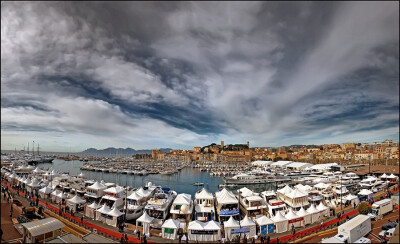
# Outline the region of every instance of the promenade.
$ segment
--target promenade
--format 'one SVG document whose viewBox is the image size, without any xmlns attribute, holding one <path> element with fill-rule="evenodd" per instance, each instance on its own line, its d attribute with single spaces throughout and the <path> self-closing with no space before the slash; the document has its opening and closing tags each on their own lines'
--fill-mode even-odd
<svg viewBox="0 0 400 244">
<path fill-rule="evenodd" d="M 276 233 L 270 234 L 271 239 L 270 243 L 277 243 L 278 237 L 280 243 L 288 242 L 292 242 L 317 233 L 335 228 L 338 224 L 344 222 L 348 215 L 350 219 L 358 214 L 358 210 L 351 207 L 353 206 L 349 206 L 343 209 L 343 213 L 340 219 L 335 216 L 332 216 L 324 220 L 322 225 L 319 223 L 315 223 L 304 228 L 305 227 L 296 228 L 296 233 L 293 235 L 288 232 L 282 233 Z M 50 215 L 53 213 L 76 225 L 86 229 L 89 231 L 97 230 L 97 233 L 113 239 L 117 241 L 121 238 L 122 233 L 118 232 L 117 228 L 86 218 L 82 221 L 81 220 L 82 213 L 78 213 L 73 216 L 71 214 L 64 212 L 60 215 L 58 206 L 40 199 L 38 204 L 43 206 L 46 213 Z M 160 230 L 151 230 L 151 235 L 148 239 L 148 243 L 178 243 L 178 240 L 170 240 L 159 238 Z M 6 183 L 2 182 L 2 185 L 8 187 L 12 193 L 14 198 L 20 200 L 25 206 L 29 206 L 29 201 L 25 198 L 25 194 L 20 191 L 18 196 L 16 190 Z M 134 226 L 127 224 L 132 228 L 125 228 L 123 232 L 128 234 L 129 243 L 140 243 L 140 241 L 134 233 Z M 382 197 L 383 193 L 377 193 L 375 199 L 377 202 Z M 393 193 L 397 192 L 399 187 L 394 191 L 392 186 L 389 190 Z M 7 210 L 3 211 L 3 204 L 2 206 L 2 225 L 3 223 L 3 212 L 7 214 Z M 7 226 L 11 226 L 16 231 L 10 219 Z M 34 203 L 37 198 L 33 198 Z M 335 212 L 338 213 L 339 209 Z M 256 242 L 259 243 L 258 239 Z"/>
</svg>

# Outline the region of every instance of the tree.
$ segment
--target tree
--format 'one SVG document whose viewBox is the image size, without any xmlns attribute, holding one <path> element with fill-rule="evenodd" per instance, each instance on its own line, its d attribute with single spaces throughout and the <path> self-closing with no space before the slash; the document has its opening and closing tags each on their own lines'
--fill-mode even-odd
<svg viewBox="0 0 400 244">
<path fill-rule="evenodd" d="M 370 212 L 371 208 L 368 204 L 368 203 L 364 201 L 360 203 L 358 207 L 358 212 L 361 214 L 367 215 Z"/>
</svg>

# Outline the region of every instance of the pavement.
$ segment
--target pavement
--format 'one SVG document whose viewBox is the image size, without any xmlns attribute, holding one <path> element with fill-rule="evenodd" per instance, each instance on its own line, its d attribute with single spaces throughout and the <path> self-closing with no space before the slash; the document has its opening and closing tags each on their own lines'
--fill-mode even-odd
<svg viewBox="0 0 400 244">
<path fill-rule="evenodd" d="M 6 240 L 11 240 L 19 238 L 23 237 L 22 236 L 16 229 L 13 224 L 12 219 L 17 217 L 21 214 L 22 210 L 14 205 L 13 207 L 13 211 L 12 218 L 10 218 L 10 211 L 11 203 L 7 203 L 3 198 L 3 193 L 1 193 L 1 228 L 3 232 L 2 238 L 1 241 L 2 242 Z"/>
</svg>

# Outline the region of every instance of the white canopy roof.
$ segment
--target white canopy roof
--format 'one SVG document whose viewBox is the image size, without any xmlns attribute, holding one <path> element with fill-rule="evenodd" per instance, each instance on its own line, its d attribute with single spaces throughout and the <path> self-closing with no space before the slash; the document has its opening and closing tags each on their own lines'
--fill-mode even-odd
<svg viewBox="0 0 400 244">
<path fill-rule="evenodd" d="M 31 183 L 30 177 L 27 177 L 26 181 L 22 183 L 25 183 L 26 185 L 30 185 Z"/>
<path fill-rule="evenodd" d="M 178 194 L 173 203 L 177 205 L 190 205 L 191 199 L 191 195 L 186 193 L 182 193 Z"/>
<path fill-rule="evenodd" d="M 372 194 L 373 194 L 373 192 L 367 189 L 362 189 L 358 194 L 358 195 L 362 195 L 366 196 Z"/>
<path fill-rule="evenodd" d="M 212 199 L 214 198 L 212 194 L 208 192 L 205 188 L 202 188 L 201 191 L 195 193 L 195 199 Z"/>
<path fill-rule="evenodd" d="M 309 195 L 302 192 L 297 189 L 296 189 L 294 190 L 288 194 L 286 194 L 286 196 L 292 199 L 306 197 Z"/>
<path fill-rule="evenodd" d="M 123 215 L 123 213 L 119 211 L 115 206 L 111 211 L 107 212 L 107 215 L 114 216 L 114 217 L 118 217 L 122 215 Z"/>
<path fill-rule="evenodd" d="M 275 223 L 270 219 L 264 215 L 260 217 L 259 216 L 256 220 L 256 223 L 261 226 L 261 225 L 265 225 L 272 224 Z"/>
<path fill-rule="evenodd" d="M 398 176 L 396 176 L 392 173 L 391 175 L 387 176 L 387 178 L 396 178 Z"/>
<path fill-rule="evenodd" d="M 68 199 L 65 201 L 77 204 L 83 203 L 87 202 L 79 197 L 79 196 L 76 195 L 70 199 Z"/>
<path fill-rule="evenodd" d="M 12 173 L 13 174 L 8 177 L 11 179 L 13 179 L 17 177 L 17 173 L 16 175 L 15 171 Z"/>
<path fill-rule="evenodd" d="M 55 196 L 59 194 L 60 192 L 60 191 L 56 189 L 57 190 L 54 190 L 51 194 L 51 195 L 55 195 Z"/>
<path fill-rule="evenodd" d="M 132 192 L 127 198 L 133 200 L 139 200 L 144 198 L 143 196 L 139 194 L 135 191 L 136 192 Z"/>
<path fill-rule="evenodd" d="M 221 227 L 220 223 L 212 220 L 207 222 L 206 222 L 204 226 L 204 230 L 221 230 Z"/>
<path fill-rule="evenodd" d="M 231 228 L 240 227 L 239 224 L 240 223 L 231 216 L 228 221 L 224 222 L 224 228 L 228 228 L 226 227 Z"/>
<path fill-rule="evenodd" d="M 161 227 L 163 228 L 178 229 L 180 226 L 180 221 L 172 219 L 169 219 L 165 221 Z"/>
<path fill-rule="evenodd" d="M 56 196 L 60 198 L 65 199 L 67 198 L 67 195 L 65 193 L 61 192 L 60 193 L 56 195 Z"/>
<path fill-rule="evenodd" d="M 37 236 L 54 231 L 55 230 L 62 229 L 65 225 L 59 220 L 55 218 L 51 217 L 43 219 L 40 220 L 24 223 L 22 223 L 22 227 L 23 225 L 31 235 L 32 236 Z"/>
<path fill-rule="evenodd" d="M 100 209 L 97 210 L 98 212 L 106 214 L 107 213 L 111 210 L 105 203 L 104 205 L 102 205 Z"/>
<path fill-rule="evenodd" d="M 345 200 L 349 200 L 350 201 L 356 198 L 357 198 L 357 196 L 350 194 L 348 194 L 345 198 Z"/>
<path fill-rule="evenodd" d="M 36 177 L 32 180 L 34 181 L 30 184 L 28 184 L 32 187 L 40 187 L 39 181 Z"/>
<path fill-rule="evenodd" d="M 35 173 L 42 173 L 45 172 L 38 167 L 36 167 L 35 170 L 32 171 Z"/>
<path fill-rule="evenodd" d="M 103 185 L 96 181 L 93 185 L 88 186 L 87 189 L 92 190 L 99 190 L 106 189 L 107 187 Z"/>
<path fill-rule="evenodd" d="M 280 167 L 282 167 L 289 164 L 293 162 L 294 161 L 279 161 L 272 163 L 271 166 Z"/>
<path fill-rule="evenodd" d="M 256 223 L 251 219 L 247 216 L 247 213 L 242 220 L 241 222 L 241 226 L 244 227 L 256 225 Z"/>
<path fill-rule="evenodd" d="M 100 204 L 99 206 L 96 202 L 92 202 L 91 204 L 86 207 L 88 207 L 93 209 L 97 209 L 100 208 Z"/>
<path fill-rule="evenodd" d="M 251 196 L 253 195 L 253 191 L 252 191 L 246 187 L 244 187 L 238 190 L 240 191 L 242 196 L 245 197 Z"/>
<path fill-rule="evenodd" d="M 115 186 L 117 187 L 111 187 L 103 191 L 105 192 L 115 194 L 117 194 L 124 191 L 123 187 Z"/>
<path fill-rule="evenodd" d="M 275 223 L 278 222 L 286 221 L 288 219 L 286 218 L 282 215 L 280 211 L 276 211 L 276 215 L 275 216 L 271 218 Z"/>
<path fill-rule="evenodd" d="M 296 213 L 299 217 L 303 217 L 308 215 L 311 213 L 308 213 L 302 206 L 299 211 L 296 212 Z"/>
<path fill-rule="evenodd" d="M 142 187 L 136 191 L 136 193 L 144 197 L 147 197 L 151 195 L 152 191 L 148 190 L 146 190 Z"/>
<path fill-rule="evenodd" d="M 291 208 L 289 208 L 289 212 L 285 215 L 285 219 L 286 218 L 289 220 L 295 219 L 299 217 L 296 213 L 295 214 Z"/>
<path fill-rule="evenodd" d="M 326 189 L 327 188 L 331 186 L 330 184 L 326 184 L 322 182 L 319 183 L 315 185 L 314 184 L 314 188 Z"/>
<path fill-rule="evenodd" d="M 383 174 L 379 177 L 382 178 L 387 178 L 388 174 L 387 176 L 386 173 Z"/>
<path fill-rule="evenodd" d="M 238 199 L 230 192 L 224 188 L 220 192 L 216 192 L 217 200 L 219 204 L 233 204 L 238 203 Z"/>
<path fill-rule="evenodd" d="M 312 203 L 311 205 L 307 210 L 307 212 L 311 214 L 320 212 L 320 210 L 318 210 Z"/>
<path fill-rule="evenodd" d="M 191 230 L 203 230 L 204 228 L 204 223 L 197 220 L 193 220 L 195 221 L 191 221 L 188 226 L 188 229 Z"/>
<path fill-rule="evenodd" d="M 38 191 L 44 193 L 45 194 L 49 194 L 53 191 L 52 190 L 51 188 L 46 186 L 47 187 L 45 187 L 42 188 Z"/>
<path fill-rule="evenodd" d="M 145 210 L 142 215 L 135 221 L 145 223 L 151 223 L 154 219 L 154 218 L 149 216 Z"/>
<path fill-rule="evenodd" d="M 323 211 L 321 210 L 326 210 L 328 207 L 323 204 L 321 200 L 320 204 L 315 208 L 318 210 Z"/>
<path fill-rule="evenodd" d="M 287 185 L 284 185 L 286 186 L 282 188 L 277 190 L 277 192 L 282 193 L 280 194 L 284 194 L 286 195 L 293 191 L 293 189 Z"/>
</svg>

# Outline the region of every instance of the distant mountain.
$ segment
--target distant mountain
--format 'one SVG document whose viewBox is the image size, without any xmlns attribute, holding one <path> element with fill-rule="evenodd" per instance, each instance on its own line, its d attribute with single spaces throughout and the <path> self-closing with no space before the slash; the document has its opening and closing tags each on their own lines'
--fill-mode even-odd
<svg viewBox="0 0 400 244">
<path fill-rule="evenodd" d="M 104 149 L 100 150 L 93 148 L 86 149 L 85 151 L 78 153 L 82 155 L 103 156 L 130 156 L 136 154 L 143 154 L 148 153 L 146 154 L 151 154 L 152 149 L 137 150 L 130 148 L 117 148 L 111 147 Z M 160 150 L 165 153 L 165 152 L 169 152 L 173 149 L 169 148 L 162 148 L 158 150 Z"/>
</svg>

